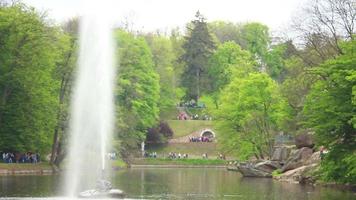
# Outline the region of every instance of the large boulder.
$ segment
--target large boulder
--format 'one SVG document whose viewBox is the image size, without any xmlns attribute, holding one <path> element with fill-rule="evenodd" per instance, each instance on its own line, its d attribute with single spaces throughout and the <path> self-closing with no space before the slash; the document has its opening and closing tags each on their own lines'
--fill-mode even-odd
<svg viewBox="0 0 356 200">
<path fill-rule="evenodd" d="M 275 176 L 274 178 L 281 181 L 292 183 L 300 183 L 304 184 L 309 183 L 307 184 L 313 183 L 315 182 L 314 177 L 313 179 L 312 173 L 317 169 L 319 165 L 315 163 L 308 165 L 299 167 L 295 169 L 287 171 L 279 176 Z"/>
<path fill-rule="evenodd" d="M 260 161 L 256 163 L 256 162 L 241 163 L 237 165 L 237 169 L 243 176 L 250 177 L 272 177 L 272 172 L 275 170 L 280 168 L 281 166 L 278 161 L 273 161 L 268 160 L 264 161 Z"/>
<path fill-rule="evenodd" d="M 248 163 L 246 164 L 239 164 L 237 167 L 238 170 L 243 176 L 248 177 L 272 177 L 271 173 L 255 168 L 255 165 Z"/>
<path fill-rule="evenodd" d="M 312 149 L 307 147 L 303 147 L 303 148 L 297 150 L 291 153 L 290 157 L 288 159 L 283 167 L 281 168 L 282 172 L 284 172 L 290 170 L 295 169 L 304 165 L 306 165 L 306 163 L 313 153 L 313 151 Z"/>
<path fill-rule="evenodd" d="M 276 161 L 272 161 L 269 160 L 265 161 L 258 163 L 254 166 L 255 169 L 270 173 L 271 173 L 275 170 L 281 168 L 281 165 Z"/>
<path fill-rule="evenodd" d="M 305 147 L 312 148 L 314 147 L 314 144 L 313 139 L 311 134 L 305 133 L 303 134 L 297 135 L 295 138 L 295 145 L 296 145 L 298 149 Z"/>
<path fill-rule="evenodd" d="M 320 151 L 318 151 L 314 152 L 305 162 L 305 165 L 319 164 L 321 160 L 320 153 Z"/>
</svg>

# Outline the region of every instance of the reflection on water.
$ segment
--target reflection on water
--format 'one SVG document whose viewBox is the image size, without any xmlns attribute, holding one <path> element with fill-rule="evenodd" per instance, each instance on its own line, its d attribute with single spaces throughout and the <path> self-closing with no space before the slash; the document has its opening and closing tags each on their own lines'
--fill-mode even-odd
<svg viewBox="0 0 356 200">
<path fill-rule="evenodd" d="M 352 192 L 320 187 L 315 187 L 276 182 L 271 179 L 257 178 L 243 178 L 238 173 L 226 171 L 225 169 L 185 169 L 179 168 L 175 169 L 132 169 L 119 171 L 113 176 L 112 183 L 115 188 L 123 189 L 129 198 L 140 199 L 244 199 L 248 200 L 259 199 L 297 199 L 303 199 L 314 200 L 318 199 L 328 200 L 355 199 L 356 195 Z M 59 176 L 10 176 L 8 177 L 0 177 L 0 197 L 53 197 L 59 195 Z"/>
</svg>

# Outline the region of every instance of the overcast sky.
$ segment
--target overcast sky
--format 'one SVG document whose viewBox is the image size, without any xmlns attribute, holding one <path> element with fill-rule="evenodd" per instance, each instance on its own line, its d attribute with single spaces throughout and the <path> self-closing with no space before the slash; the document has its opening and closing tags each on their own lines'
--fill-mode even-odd
<svg viewBox="0 0 356 200">
<path fill-rule="evenodd" d="M 165 30 L 179 26 L 183 28 L 185 24 L 193 19 L 196 11 L 199 10 L 206 17 L 208 21 L 221 20 L 225 20 L 233 22 L 244 22 L 257 21 L 266 24 L 273 30 L 277 30 L 287 25 L 291 18 L 306 0 L 95 0 L 23 0 L 24 2 L 41 10 L 47 10 L 50 17 L 59 22 L 61 22 L 71 17 L 83 14 L 85 6 L 89 1 L 93 1 L 98 6 L 106 1 L 111 1 L 110 8 L 116 23 L 122 23 L 126 19 L 133 24 L 135 29 L 142 29 L 146 31 Z"/>
</svg>

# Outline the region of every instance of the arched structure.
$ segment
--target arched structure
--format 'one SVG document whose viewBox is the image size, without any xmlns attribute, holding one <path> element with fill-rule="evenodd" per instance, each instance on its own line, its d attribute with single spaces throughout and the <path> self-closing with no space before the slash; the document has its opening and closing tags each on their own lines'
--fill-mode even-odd
<svg viewBox="0 0 356 200">
<path fill-rule="evenodd" d="M 213 130 L 209 129 L 205 129 L 201 131 L 200 136 L 202 137 L 215 138 L 216 136 L 215 132 Z"/>
</svg>

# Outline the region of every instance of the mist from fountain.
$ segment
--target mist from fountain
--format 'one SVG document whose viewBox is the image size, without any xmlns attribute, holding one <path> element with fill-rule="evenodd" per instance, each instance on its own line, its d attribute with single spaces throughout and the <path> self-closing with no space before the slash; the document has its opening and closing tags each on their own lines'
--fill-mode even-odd
<svg viewBox="0 0 356 200">
<path fill-rule="evenodd" d="M 70 122 L 69 126 L 70 130 L 70 135 L 68 143 L 69 150 L 65 170 L 64 191 L 66 196 L 72 197 L 76 197 L 79 191 L 84 187 L 94 186 L 96 181 L 102 177 L 102 172 L 105 168 L 106 153 L 110 148 L 109 142 L 112 138 L 114 119 L 114 79 L 115 75 L 114 64 L 114 45 L 112 33 L 112 24 L 106 13 L 111 9 L 104 9 L 109 5 L 101 6 L 106 2 L 90 1 L 83 1 L 89 9 L 80 19 L 80 29 L 79 52 L 78 67 L 71 103 Z"/>
</svg>

